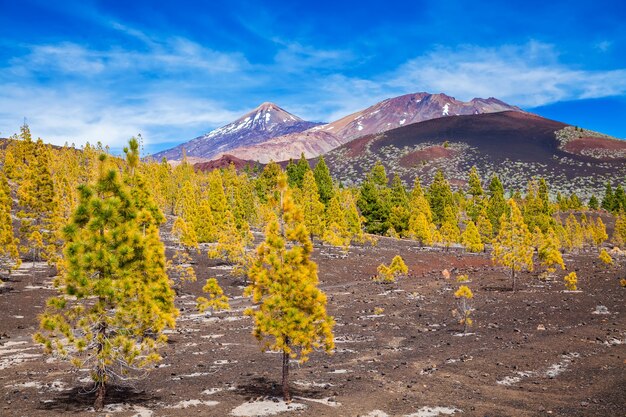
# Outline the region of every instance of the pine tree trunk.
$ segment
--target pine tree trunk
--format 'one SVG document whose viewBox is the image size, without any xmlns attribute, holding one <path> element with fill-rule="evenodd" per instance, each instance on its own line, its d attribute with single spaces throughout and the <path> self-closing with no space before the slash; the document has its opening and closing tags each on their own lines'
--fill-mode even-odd
<svg viewBox="0 0 626 417">
<path fill-rule="evenodd" d="M 105 383 L 106 382 L 102 381 L 98 383 L 98 387 L 96 393 L 96 397 L 95 401 L 94 406 L 95 411 L 101 411 L 104 407 L 104 403 L 106 392 L 106 388 Z"/>
<path fill-rule="evenodd" d="M 105 383 L 106 371 L 103 364 L 99 363 L 96 370 L 97 379 L 96 383 L 97 385 L 96 396 L 94 404 L 94 409 L 97 411 L 101 411 L 104 407 L 105 398 L 106 392 L 106 387 Z M 103 339 L 106 335 L 106 323 L 102 322 L 99 325 L 98 333 Z M 102 343 L 97 346 L 97 354 L 98 360 L 103 348 Z"/>
<path fill-rule="evenodd" d="M 288 402 L 292 399 L 290 397 L 289 386 L 289 359 L 290 361 L 289 354 L 283 349 L 282 372 L 282 380 L 283 396 L 285 401 Z"/>
<path fill-rule="evenodd" d="M 512 289 L 514 293 L 516 290 L 516 279 L 514 266 L 512 266 L 512 275 L 513 285 Z"/>
</svg>

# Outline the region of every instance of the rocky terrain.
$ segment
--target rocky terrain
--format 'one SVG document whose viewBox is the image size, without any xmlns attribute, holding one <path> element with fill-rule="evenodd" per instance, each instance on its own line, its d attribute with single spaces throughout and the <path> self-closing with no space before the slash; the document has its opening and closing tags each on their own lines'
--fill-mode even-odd
<svg viewBox="0 0 626 417">
<path fill-rule="evenodd" d="M 292 387 L 296 398 L 290 405 L 280 401 L 280 355 L 263 352 L 251 333 L 252 320 L 241 313 L 250 301 L 242 296 L 243 282 L 230 274 L 230 266 L 207 260 L 205 252 L 194 258 L 199 282 L 184 284 L 177 300 L 181 315 L 162 352 L 165 359 L 143 379 L 131 385 L 111 387 L 104 413 L 93 413 L 88 370 L 73 372 L 68 364 L 47 356 L 31 340 L 46 298 L 53 294 L 50 283 L 55 272 L 44 264 L 25 263 L 0 289 L 0 311 L 4 312 L 0 327 L 0 414 L 4 416 L 99 415 L 120 416 L 258 416 L 275 415 L 320 416 L 539 416 L 620 416 L 626 411 L 626 372 L 626 305 L 619 278 L 624 276 L 625 258 L 616 256 L 619 266 L 606 268 L 597 258 L 597 252 L 565 256 L 567 267 L 579 275 L 579 292 L 566 292 L 560 275 L 541 281 L 537 273 L 521 273 L 519 291 L 511 292 L 507 270 L 492 265 L 488 254 L 466 254 L 456 247 L 448 251 L 417 247 L 414 242 L 381 238 L 377 246 L 355 246 L 346 253 L 323 245 L 315 251 L 321 285 L 328 297 L 328 312 L 335 317 L 335 353 L 331 356 L 316 352 L 306 364 L 292 364 Z M 216 276 L 230 298 L 231 311 L 199 314 L 194 302 L 208 276 Z M 468 273 L 473 292 L 474 324 L 466 335 L 455 317 L 455 277 Z M 409 274 L 391 285 L 371 281 L 378 264 L 389 261 L 399 253 L 409 266 Z"/>
<path fill-rule="evenodd" d="M 324 155 L 334 177 L 346 184 L 358 183 L 378 160 L 382 161 L 389 173 L 398 173 L 409 186 L 417 175 L 428 184 L 437 170 L 442 169 L 452 184 L 460 185 L 465 184 L 470 167 L 476 165 L 483 178 L 489 178 L 494 172 L 500 176 L 507 190 L 524 189 L 528 180 L 534 176 L 541 176 L 547 179 L 554 194 L 575 192 L 581 197 L 587 198 L 593 193 L 600 197 L 607 180 L 614 181 L 626 177 L 626 142 L 589 132 L 573 135 L 574 128 L 565 124 L 527 113 L 510 111 L 497 113 L 439 118 L 356 139 Z M 568 142 L 561 138 L 572 137 Z"/>
</svg>

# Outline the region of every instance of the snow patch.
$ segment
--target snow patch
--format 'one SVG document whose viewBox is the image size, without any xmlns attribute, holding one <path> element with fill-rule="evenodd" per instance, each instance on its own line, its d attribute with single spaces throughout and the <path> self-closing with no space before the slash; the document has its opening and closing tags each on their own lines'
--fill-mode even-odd
<svg viewBox="0 0 626 417">
<path fill-rule="evenodd" d="M 405 125 L 404 124 L 406 121 L 406 119 L 403 119 L 399 121 L 400 126 L 401 125 Z"/>
<path fill-rule="evenodd" d="M 449 114 L 449 103 L 447 103 L 443 106 L 442 115 L 444 116 L 448 116 Z"/>
<path fill-rule="evenodd" d="M 249 402 L 242 404 L 231 411 L 230 415 L 241 417 L 266 416 L 273 415 L 289 411 L 302 410 L 306 408 L 306 405 L 299 403 L 286 403 L 284 400 L 270 399 L 261 401 Z"/>
</svg>

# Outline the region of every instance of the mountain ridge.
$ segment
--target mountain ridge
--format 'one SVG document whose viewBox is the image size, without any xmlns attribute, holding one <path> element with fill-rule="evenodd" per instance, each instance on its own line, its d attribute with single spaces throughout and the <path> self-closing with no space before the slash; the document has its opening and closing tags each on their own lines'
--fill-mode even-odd
<svg viewBox="0 0 626 417">
<path fill-rule="evenodd" d="M 276 104 L 269 102 L 265 102 L 254 109 L 228 124 L 169 149 L 155 153 L 151 156 L 157 160 L 164 157 L 169 160 L 178 160 L 182 158 L 183 152 L 188 156 L 210 159 L 216 159 L 223 154 L 228 153 L 232 149 L 243 146 L 253 146 L 275 137 L 291 133 L 303 131 L 320 124 L 315 122 L 306 121 L 288 112 Z"/>
<path fill-rule="evenodd" d="M 308 158 L 316 157 L 359 137 L 380 133 L 399 127 L 441 117 L 509 111 L 524 112 L 519 107 L 510 105 L 492 97 L 485 99 L 477 97 L 465 103 L 443 93 L 434 94 L 419 92 L 390 98 L 326 124 L 313 127 L 305 131 L 275 137 L 262 143 L 231 149 L 228 153 L 244 160 L 254 160 L 264 163 L 298 158 L 302 152 Z"/>
</svg>

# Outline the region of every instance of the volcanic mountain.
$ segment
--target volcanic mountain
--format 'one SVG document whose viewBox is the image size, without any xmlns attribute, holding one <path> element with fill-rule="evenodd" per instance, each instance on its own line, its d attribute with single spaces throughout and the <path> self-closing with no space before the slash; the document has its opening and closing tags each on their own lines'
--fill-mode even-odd
<svg viewBox="0 0 626 417">
<path fill-rule="evenodd" d="M 320 124 L 313 122 L 305 121 L 298 117 L 291 114 L 273 103 L 265 102 L 255 109 L 229 124 L 214 130 L 204 135 L 170 149 L 154 154 L 153 158 L 159 160 L 164 157 L 170 160 L 181 159 L 183 148 L 187 156 L 210 159 L 219 154 L 223 154 L 234 148 L 251 146 L 261 144 L 269 139 L 287 134 L 301 132 Z"/>
<path fill-rule="evenodd" d="M 423 92 L 388 99 L 362 110 L 325 125 L 317 126 L 302 132 L 281 136 L 257 145 L 240 147 L 227 152 L 242 159 L 259 161 L 265 163 L 271 160 L 281 161 L 299 157 L 302 152 L 308 158 L 317 156 L 359 137 L 369 134 L 381 133 L 395 128 L 433 119 L 451 116 L 489 113 L 505 111 L 522 111 L 518 107 L 512 106 L 494 98 L 483 99 L 475 98 L 468 102 L 463 102 L 444 94 L 431 94 Z"/>
<path fill-rule="evenodd" d="M 498 174 L 507 189 L 524 191 L 528 180 L 535 176 L 545 177 L 551 185 L 553 192 L 569 193 L 576 192 L 579 197 L 587 198 L 593 193 L 600 193 L 606 181 L 626 177 L 626 141 L 621 140 L 528 113 L 516 111 L 505 111 L 496 113 L 464 115 L 456 117 L 443 117 L 405 126 L 382 133 L 363 136 L 345 144 L 323 155 L 334 177 L 345 184 L 359 182 L 378 160 L 386 166 L 388 173 L 397 173 L 409 186 L 417 175 L 424 182 L 429 183 L 437 170 L 443 170 L 453 185 L 463 185 L 467 180 L 467 174 L 472 166 L 476 165 L 483 179 L 487 180 L 492 174 Z"/>
</svg>

